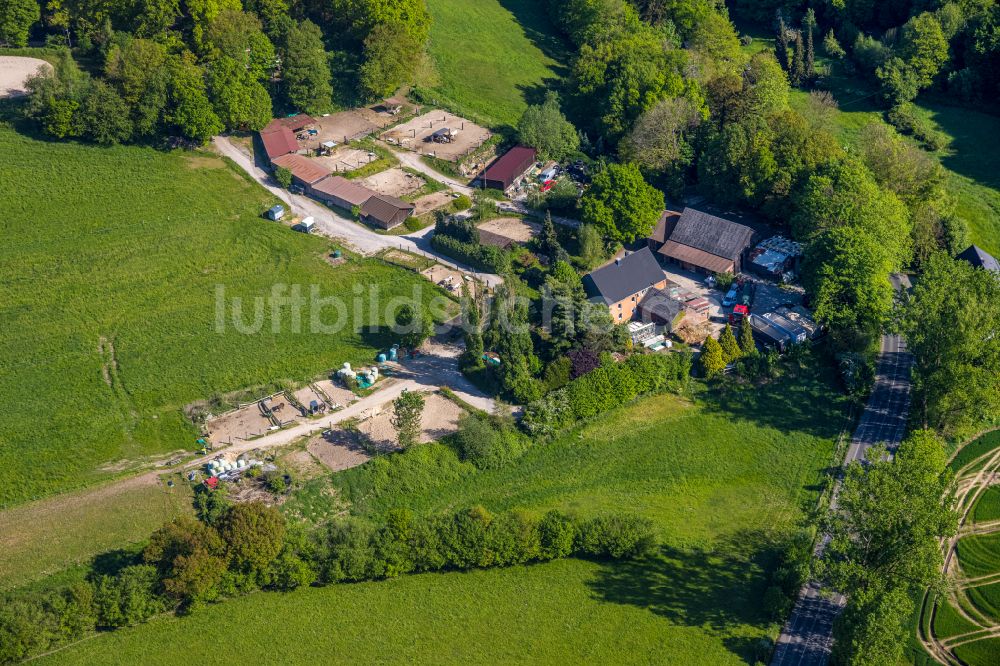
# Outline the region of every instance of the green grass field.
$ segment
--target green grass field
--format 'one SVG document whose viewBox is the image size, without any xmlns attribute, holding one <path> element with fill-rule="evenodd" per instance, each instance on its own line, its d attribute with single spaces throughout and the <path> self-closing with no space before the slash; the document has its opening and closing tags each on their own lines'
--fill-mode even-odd
<svg viewBox="0 0 1000 666">
<path fill-rule="evenodd" d="M 969 598 L 976 607 L 984 614 L 996 622 L 1000 622 L 1000 583 L 994 583 L 989 585 L 985 585 L 969 588 L 966 591 Z"/>
<path fill-rule="evenodd" d="M 1000 486 L 992 486 L 984 491 L 977 500 L 972 512 L 972 523 L 982 523 L 1000 520 Z"/>
<path fill-rule="evenodd" d="M 445 105 L 477 122 L 493 126 L 515 124 L 528 103 L 539 103 L 546 89 L 553 86 L 565 74 L 566 46 L 557 36 L 547 16 L 543 3 L 530 0 L 427 0 L 433 21 L 430 38 L 430 53 L 438 68 L 441 83 L 427 94 L 430 100 Z"/>
<path fill-rule="evenodd" d="M 191 493 L 188 484 L 178 483 L 172 489 L 161 483 L 136 487 L 117 485 L 77 492 L 22 505 L 0 512 L 0 590 L 15 587 L 78 564 L 84 564 L 103 552 L 142 542 L 156 529 L 177 515 L 193 513 Z"/>
<path fill-rule="evenodd" d="M 964 537 L 957 542 L 957 553 L 959 562 L 966 576 L 972 578 L 1000 572 L 1000 533 L 983 535 L 972 535 Z"/>
<path fill-rule="evenodd" d="M 383 297 L 409 294 L 419 284 L 428 298 L 433 290 L 413 273 L 374 261 L 354 260 L 333 269 L 324 259 L 329 241 L 297 233 L 260 217 L 273 198 L 234 167 L 210 154 L 166 153 L 140 147 L 103 148 L 35 140 L 17 133 L 0 120 L 0 207 L 5 211 L 4 242 L 0 247 L 0 397 L 5 413 L 0 422 L 0 507 L 91 483 L 177 449 L 192 448 L 197 433 L 181 412 L 186 403 L 245 388 L 310 378 L 345 361 L 367 361 L 383 341 L 361 332 L 361 326 L 382 318 L 365 304 L 358 319 L 348 301 L 346 328 L 339 334 L 311 334 L 309 306 L 303 310 L 300 333 L 284 310 L 274 319 L 268 307 L 260 334 L 241 334 L 228 322 L 223 333 L 216 332 L 217 289 L 246 301 L 244 320 L 252 321 L 254 297 L 268 297 L 274 284 L 299 285 L 307 298 L 314 284 L 321 295 L 350 297 L 355 286 L 379 285 Z M 329 306 L 323 315 L 329 324 L 337 316 Z"/>
<path fill-rule="evenodd" d="M 963 663 L 978 666 L 1000 666 L 1000 638 L 990 638 L 961 645 L 954 649 L 955 654 Z"/>
<path fill-rule="evenodd" d="M 971 632 L 980 628 L 960 615 L 946 599 L 941 599 L 938 603 L 934 618 L 934 634 L 939 638 L 945 638 Z"/>
<path fill-rule="evenodd" d="M 144 663 L 168 663 L 182 644 L 187 658 L 210 658 L 222 642 L 230 659 L 252 658 L 278 642 L 281 663 L 314 663 L 317 656 L 358 663 L 618 663 L 751 664 L 760 638 L 777 634 L 778 625 L 766 616 L 760 602 L 778 554 L 814 502 L 840 429 L 847 425 L 845 404 L 826 381 L 803 379 L 758 391 L 746 390 L 726 399 L 707 393 L 694 403 L 672 396 L 651 396 L 550 443 L 536 446 L 507 469 L 478 473 L 442 444 L 418 447 L 333 477 L 350 496 L 373 495 L 354 507 L 361 514 L 374 514 L 397 504 L 428 513 L 480 502 L 494 511 L 519 506 L 536 512 L 557 506 L 585 516 L 598 511 L 631 510 L 655 520 L 663 543 L 659 555 L 647 561 L 609 564 L 572 560 L 501 570 L 411 576 L 389 581 L 306 590 L 289 595 L 257 594 L 199 611 L 189 618 L 170 619 L 85 642 L 50 657 L 51 663 L 129 663 L 142 654 Z"/>
</svg>

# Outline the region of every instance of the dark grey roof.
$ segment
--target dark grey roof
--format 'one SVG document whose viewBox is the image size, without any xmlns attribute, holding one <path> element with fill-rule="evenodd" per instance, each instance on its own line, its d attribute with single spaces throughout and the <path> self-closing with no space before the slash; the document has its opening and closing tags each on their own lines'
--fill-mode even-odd
<svg viewBox="0 0 1000 666">
<path fill-rule="evenodd" d="M 665 279 L 665 275 L 649 248 L 643 248 L 592 272 L 584 277 L 584 284 L 590 296 L 599 296 L 609 305 L 623 300 Z"/>
<path fill-rule="evenodd" d="M 975 245 L 971 246 L 958 255 L 956 259 L 963 260 L 976 267 L 996 272 L 1000 272 L 1000 262 L 991 255 Z"/>
<path fill-rule="evenodd" d="M 643 313 L 656 317 L 668 323 L 672 323 L 680 313 L 683 308 L 683 304 L 678 300 L 674 298 L 664 289 L 656 289 L 648 292 L 643 298 L 640 303 L 640 307 Z"/>
<path fill-rule="evenodd" d="M 751 228 L 690 208 L 684 208 L 669 240 L 731 260 L 736 260 L 750 244 L 754 232 Z"/>
</svg>

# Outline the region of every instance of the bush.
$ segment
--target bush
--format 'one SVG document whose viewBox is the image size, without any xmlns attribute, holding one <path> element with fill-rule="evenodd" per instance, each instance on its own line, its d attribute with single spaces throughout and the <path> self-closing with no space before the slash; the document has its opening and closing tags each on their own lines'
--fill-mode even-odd
<svg viewBox="0 0 1000 666">
<path fill-rule="evenodd" d="M 472 205 L 472 201 L 468 196 L 463 194 L 455 198 L 452 202 L 452 209 L 458 212 L 464 211 L 469 209 Z"/>
<path fill-rule="evenodd" d="M 528 405 L 522 423 L 530 435 L 549 435 L 577 421 L 591 418 L 610 409 L 626 404 L 641 395 L 662 390 L 671 384 L 676 385 L 685 381 L 691 369 L 690 355 L 676 354 L 634 354 L 621 364 L 609 360 L 587 374 L 572 380 L 566 387 Z"/>
<path fill-rule="evenodd" d="M 511 268 L 509 255 L 499 248 L 495 247 L 462 242 L 452 237 L 435 233 L 431 241 L 432 247 L 442 253 L 477 270 L 499 274 L 507 273 Z"/>
<path fill-rule="evenodd" d="M 419 231 L 424 227 L 423 223 L 420 219 L 416 217 L 410 216 L 404 221 L 403 225 L 408 231 L 413 232 Z"/>
<path fill-rule="evenodd" d="M 642 557 L 650 554 L 654 548 L 656 543 L 652 522 L 647 518 L 624 514 L 601 516 L 579 524 L 574 549 L 577 554 L 601 558 L 621 559 Z"/>
<path fill-rule="evenodd" d="M 500 422 L 492 417 L 475 414 L 469 414 L 462 417 L 459 424 L 459 431 L 453 436 L 462 459 L 473 464 L 479 469 L 496 469 L 506 466 L 521 456 L 530 444 L 523 435 L 512 427 Z"/>
<path fill-rule="evenodd" d="M 861 353 L 842 353 L 837 356 L 838 368 L 840 372 L 840 377 L 847 394 L 855 398 L 861 399 L 867 396 L 874 385 L 876 368 L 874 360 L 870 355 Z"/>
<path fill-rule="evenodd" d="M 292 184 L 292 173 L 287 167 L 278 166 L 275 170 L 274 175 L 276 180 L 281 187 L 286 190 L 290 188 Z"/>
<path fill-rule="evenodd" d="M 95 595 L 95 604 L 97 612 L 97 626 L 111 628 L 137 625 L 147 620 L 154 615 L 166 609 L 166 602 L 155 592 L 160 580 L 156 567 L 149 565 L 136 565 L 127 567 L 114 576 L 103 576 L 97 581 Z"/>
</svg>

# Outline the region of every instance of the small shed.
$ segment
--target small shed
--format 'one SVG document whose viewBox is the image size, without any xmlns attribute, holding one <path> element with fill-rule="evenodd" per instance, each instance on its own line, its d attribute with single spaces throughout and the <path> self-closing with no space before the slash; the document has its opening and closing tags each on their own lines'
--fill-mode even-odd
<svg viewBox="0 0 1000 666">
<path fill-rule="evenodd" d="M 368 199 L 362 206 L 360 212 L 360 221 L 385 229 L 390 229 L 400 225 L 415 211 L 415 205 L 384 194 L 376 194 Z"/>
<path fill-rule="evenodd" d="M 283 218 L 285 213 L 285 209 L 282 205 L 278 204 L 269 209 L 266 214 L 267 218 L 273 221 L 277 221 Z"/>
</svg>

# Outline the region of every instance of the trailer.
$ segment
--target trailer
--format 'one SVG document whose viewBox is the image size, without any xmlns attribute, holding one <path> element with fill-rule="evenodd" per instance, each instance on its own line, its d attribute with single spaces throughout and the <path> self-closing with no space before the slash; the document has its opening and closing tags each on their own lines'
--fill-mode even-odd
<svg viewBox="0 0 1000 666">
<path fill-rule="evenodd" d="M 750 325 L 754 337 L 763 347 L 776 349 L 780 352 L 785 351 L 793 342 L 791 335 L 775 325 L 770 321 L 758 315 L 750 313 L 749 318 Z"/>
</svg>

